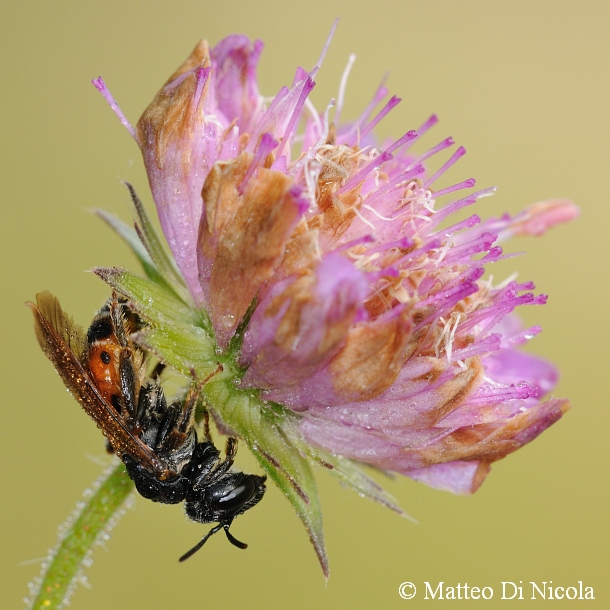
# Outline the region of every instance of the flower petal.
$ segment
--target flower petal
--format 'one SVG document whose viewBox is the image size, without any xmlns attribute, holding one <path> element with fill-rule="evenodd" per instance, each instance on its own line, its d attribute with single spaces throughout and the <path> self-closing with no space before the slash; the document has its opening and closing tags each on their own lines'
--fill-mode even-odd
<svg viewBox="0 0 610 610">
<path fill-rule="evenodd" d="M 416 346 L 410 333 L 412 326 L 411 318 L 408 309 L 392 311 L 392 315 L 361 323 L 352 327 L 346 335 L 345 345 L 328 364 L 298 384 L 269 391 L 265 398 L 282 403 L 296 410 L 301 410 L 312 406 L 324 407 L 355 401 L 370 400 L 391 386 L 399 374 L 404 363 L 414 350 Z"/>
<path fill-rule="evenodd" d="M 407 428 L 405 433 L 374 430 L 340 424 L 312 417 L 301 420 L 301 430 L 310 443 L 354 460 L 368 463 L 384 469 L 397 471 L 410 476 L 414 474 L 425 480 L 422 472 L 414 472 L 439 464 L 458 462 L 480 462 L 488 464 L 504 457 L 532 440 L 562 416 L 570 408 L 566 400 L 553 399 L 525 410 L 503 421 L 444 430 L 437 430 L 436 439 L 431 428 L 419 430 Z M 471 469 L 473 480 L 481 476 L 481 470 Z M 464 489 L 463 485 L 454 484 L 455 489 Z"/>
<path fill-rule="evenodd" d="M 471 461 L 467 462 L 458 461 L 433 465 L 426 468 L 409 470 L 402 472 L 411 478 L 434 488 L 449 491 L 455 494 L 464 495 L 474 493 L 482 483 L 491 469 L 491 465 L 487 462 L 479 461 Z"/>
<path fill-rule="evenodd" d="M 345 341 L 347 332 L 361 308 L 369 288 L 365 275 L 355 269 L 351 263 L 341 256 L 332 254 L 326 256 L 314 272 L 291 278 L 275 284 L 258 305 L 244 338 L 242 350 L 242 364 L 252 361 L 242 383 L 244 387 L 271 388 L 292 385 L 311 375 L 337 353 Z"/>
<path fill-rule="evenodd" d="M 435 427 L 446 415 L 451 413 L 462 404 L 480 383 L 483 377 L 483 370 L 478 359 L 471 359 L 464 369 L 447 370 L 434 382 L 429 378 L 438 372 L 431 370 L 422 378 L 413 378 L 413 382 L 403 393 L 396 397 L 396 383 L 388 390 L 375 398 L 360 402 L 352 402 L 327 408 L 311 408 L 312 415 L 321 417 L 342 423 L 349 426 L 360 426 L 366 429 L 382 430 L 387 433 L 394 432 L 410 427 L 417 431 Z M 402 383 L 405 383 L 404 370 L 418 371 L 418 367 L 412 367 L 410 361 L 401 372 Z"/>
<path fill-rule="evenodd" d="M 202 215 L 198 244 L 199 278 L 215 329 L 219 345 L 224 348 L 263 283 L 270 278 L 282 261 L 287 241 L 308 204 L 288 176 L 280 172 L 260 166 L 249 178 L 246 185 L 242 185 L 255 156 L 245 152 L 231 162 L 219 162 L 212 169 L 204 185 L 202 193 L 206 212 Z"/>
<path fill-rule="evenodd" d="M 263 48 L 263 43 L 259 40 L 252 42 L 245 35 L 231 35 L 222 40 L 212 49 L 211 54 L 213 65 L 213 84 L 214 100 L 217 111 L 223 115 L 228 123 L 235 121 L 240 132 L 251 132 L 253 120 L 262 106 L 262 98 L 259 93 L 256 74 L 256 70 L 259 58 Z"/>
<path fill-rule="evenodd" d="M 486 374 L 497 383 L 508 385 L 515 384 L 524 380 L 538 388 L 541 394 L 547 394 L 555 388 L 558 380 L 558 373 L 556 367 L 546 360 L 527 353 L 509 349 L 501 349 L 485 356 L 484 363 Z"/>
<path fill-rule="evenodd" d="M 204 112 L 204 102 L 209 85 L 210 57 L 207 42 L 200 41 L 189 57 L 170 78 L 144 112 L 137 125 L 137 132 L 149 180 L 162 228 L 177 264 L 195 298 L 201 301 L 201 289 L 198 282 L 196 260 L 197 231 L 202 208 L 201 189 L 205 178 L 216 158 L 216 141 L 223 128 L 215 122 L 206 120 Z"/>
</svg>

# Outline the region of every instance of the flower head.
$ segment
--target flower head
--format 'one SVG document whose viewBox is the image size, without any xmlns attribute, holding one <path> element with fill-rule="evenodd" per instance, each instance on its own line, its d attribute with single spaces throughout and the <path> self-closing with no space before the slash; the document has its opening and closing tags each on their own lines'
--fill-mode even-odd
<svg viewBox="0 0 610 610">
<path fill-rule="evenodd" d="M 340 116 L 349 65 L 336 102 L 319 113 L 308 99 L 320 64 L 310 72 L 298 68 L 292 83 L 268 101 L 259 94 L 255 69 L 263 46 L 242 36 L 230 36 L 211 49 L 201 41 L 147 107 L 134 130 L 120 114 L 141 148 L 162 227 L 195 309 L 209 314 L 208 340 L 233 363 L 233 391 L 258 398 L 258 410 L 241 429 L 232 409 L 216 406 L 217 419 L 246 437 L 268 409 L 280 408 L 273 430 L 283 427 L 282 442 L 344 473 L 357 463 L 402 473 L 429 485 L 462 494 L 475 491 L 488 473 L 490 464 L 534 439 L 569 408 L 567 400 L 540 398 L 554 388 L 558 374 L 550 363 L 520 351 L 520 346 L 540 331 L 540 327 L 523 328 L 514 312 L 520 306 L 545 304 L 546 296 L 534 294 L 534 284 L 511 279 L 496 285 L 484 276 L 487 266 L 506 257 L 497 243 L 515 235 L 538 235 L 554 225 L 577 217 L 577 209 L 570 201 L 554 200 L 538 203 L 517 215 L 482 221 L 476 213 L 458 221 L 451 218 L 495 189 L 473 191 L 474 178 L 438 189 L 436 183 L 466 151 L 460 146 L 433 171 L 427 164 L 455 144 L 449 137 L 421 153 L 411 149 L 438 120 L 434 114 L 415 130 L 380 145 L 373 138 L 374 127 L 401 100 L 392 96 L 376 115 L 373 110 L 388 94 L 383 85 L 356 122 L 342 123 Z M 251 444 L 267 471 L 290 471 L 271 447 L 262 451 L 260 438 Z M 147 342 L 169 361 L 180 361 L 149 337 Z M 95 85 L 114 103 L 100 78 Z M 300 478 L 293 473 L 291 481 L 298 487 Z M 135 297 L 123 284 L 123 293 Z"/>
</svg>

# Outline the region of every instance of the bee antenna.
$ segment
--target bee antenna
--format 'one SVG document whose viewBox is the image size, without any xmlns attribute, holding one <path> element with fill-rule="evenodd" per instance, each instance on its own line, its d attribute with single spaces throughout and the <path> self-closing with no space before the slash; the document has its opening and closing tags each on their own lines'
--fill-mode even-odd
<svg viewBox="0 0 610 610">
<path fill-rule="evenodd" d="M 179 562 L 183 562 L 189 558 L 200 549 L 211 536 L 219 531 L 223 526 L 222 524 L 218 524 L 218 525 L 214 527 L 203 537 L 199 543 L 198 543 L 191 549 L 179 558 Z"/>
<path fill-rule="evenodd" d="M 229 528 L 231 524 L 231 520 L 230 522 L 226 522 L 222 524 L 223 527 L 228 540 L 235 546 L 241 549 L 247 549 L 248 545 L 238 540 L 229 532 Z"/>
</svg>

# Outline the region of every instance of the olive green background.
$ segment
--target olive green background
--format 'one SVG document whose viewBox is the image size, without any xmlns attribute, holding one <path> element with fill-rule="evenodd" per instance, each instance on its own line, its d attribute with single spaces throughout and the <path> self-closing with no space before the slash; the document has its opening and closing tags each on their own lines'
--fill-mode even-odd
<svg viewBox="0 0 610 610">
<path fill-rule="evenodd" d="M 129 219 L 121 178 L 133 182 L 150 206 L 151 200 L 137 147 L 89 81 L 101 74 L 132 123 L 201 36 L 213 43 L 236 31 L 264 39 L 266 46 L 259 69 L 261 91 L 268 96 L 291 82 L 296 66 L 313 67 L 336 15 L 342 18 L 312 97 L 320 109 L 335 93 L 349 53 L 357 53 L 343 116 L 354 118 L 368 102 L 384 72 L 389 71 L 389 89 L 404 99 L 379 128 L 380 135 L 402 135 L 436 111 L 442 120 L 419 150 L 451 135 L 469 151 L 446 179 L 455 182 L 475 175 L 481 187 L 498 184 L 499 194 L 478 203 L 481 216 L 517 210 L 537 200 L 557 196 L 573 198 L 582 208 L 582 219 L 538 239 L 526 238 L 507 247 L 528 255 L 498 264 L 492 271 L 499 280 L 518 268 L 520 280 L 534 279 L 538 290 L 550 294 L 549 305 L 522 310 L 529 324 L 541 323 L 545 331 L 530 344 L 531 351 L 554 360 L 563 374 L 556 395 L 571 397 L 574 409 L 531 445 L 495 465 L 485 485 L 473 497 L 456 497 L 399 477 L 386 485 L 419 524 L 415 525 L 343 489 L 322 472 L 319 479 L 332 577 L 326 585 L 304 530 L 280 492 L 271 488 L 261 505 L 235 522 L 233 533 L 251 546 L 242 553 L 218 535 L 196 556 L 180 566 L 176 558 L 197 541 L 205 528 L 187 522 L 179 506 L 158 506 L 138 498 L 103 547 L 96 548 L 88 575 L 91 588 L 79 587 L 71 602 L 74 610 L 162 608 L 426 608 L 448 603 L 421 599 L 424 582 L 494 587 L 494 599 L 476 602 L 483 608 L 530 608 L 545 603 L 529 601 L 529 581 L 594 587 L 596 601 L 570 602 L 569 607 L 610 608 L 608 442 L 609 418 L 608 244 L 610 229 L 609 158 L 610 5 L 604 1 L 388 1 L 357 4 L 346 0 L 262 1 L 83 2 L 58 0 L 53 2 L 5 2 L 0 10 L 2 57 L 2 341 L 1 482 L 0 607 L 17 609 L 62 523 L 106 462 L 101 434 L 68 394 L 35 342 L 30 313 L 22 304 L 43 289 L 51 289 L 69 312 L 85 325 L 109 293 L 104 284 L 85 270 L 97 265 L 136 266 L 129 252 L 88 210 L 99 206 Z M 526 601 L 500 601 L 500 581 L 524 581 Z M 406 580 L 416 584 L 420 595 L 410 602 L 398 597 L 398 585 Z M 240 465 L 256 468 L 246 449 L 241 449 Z"/>
</svg>

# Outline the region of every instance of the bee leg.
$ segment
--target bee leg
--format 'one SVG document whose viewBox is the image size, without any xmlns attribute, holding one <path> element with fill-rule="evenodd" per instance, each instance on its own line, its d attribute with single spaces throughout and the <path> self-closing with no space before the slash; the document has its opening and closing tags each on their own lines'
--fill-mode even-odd
<svg viewBox="0 0 610 610">
<path fill-rule="evenodd" d="M 191 374 L 193 381 L 192 385 L 186 400 L 184 404 L 189 404 L 190 408 L 189 415 L 192 413 L 193 420 L 198 412 L 203 416 L 203 430 L 204 438 L 206 442 L 212 443 L 212 439 L 210 430 L 209 415 L 206 405 L 206 400 L 204 394 L 202 393 L 205 386 L 213 377 L 223 371 L 223 366 L 219 363 L 216 369 L 199 382 L 197 376 L 195 369 L 191 369 Z"/>
<path fill-rule="evenodd" d="M 126 322 L 122 306 L 119 302 L 117 294 L 114 291 L 112 297 L 109 307 L 113 329 L 117 339 L 121 347 L 127 347 L 129 344 L 129 340 Z"/>
<path fill-rule="evenodd" d="M 238 444 L 237 439 L 230 437 L 227 441 L 225 449 L 226 456 L 224 460 L 217 465 L 209 474 L 206 478 L 206 484 L 210 485 L 222 478 L 229 470 L 232 467 L 237 451 Z"/>
<path fill-rule="evenodd" d="M 200 398 L 200 394 L 203 388 L 202 384 L 198 383 L 192 385 L 186 397 L 179 422 L 177 425 L 179 431 L 184 433 L 192 427 L 197 404 Z"/>
<path fill-rule="evenodd" d="M 157 363 L 151 372 L 150 377 L 152 380 L 157 381 L 162 373 L 166 367 L 166 365 L 165 364 L 161 362 L 157 362 Z"/>
<path fill-rule="evenodd" d="M 210 427 L 210 419 L 208 411 L 206 407 L 203 412 L 203 427 L 204 437 L 206 442 L 212 442 Z"/>
<path fill-rule="evenodd" d="M 232 465 L 236 455 L 238 447 L 238 442 L 236 438 L 230 437 L 227 440 L 225 447 L 226 461 L 230 461 Z"/>
<path fill-rule="evenodd" d="M 138 410 L 135 397 L 136 389 L 136 377 L 134 369 L 132 354 L 128 347 L 121 350 L 119 357 L 119 374 L 121 394 L 126 411 L 132 423 L 138 422 Z"/>
<path fill-rule="evenodd" d="M 168 407 L 168 408 L 159 427 L 155 441 L 155 451 L 166 449 L 165 445 L 170 442 L 172 435 L 176 430 L 178 420 L 180 416 L 180 409 L 179 405 L 173 404 Z"/>
</svg>

